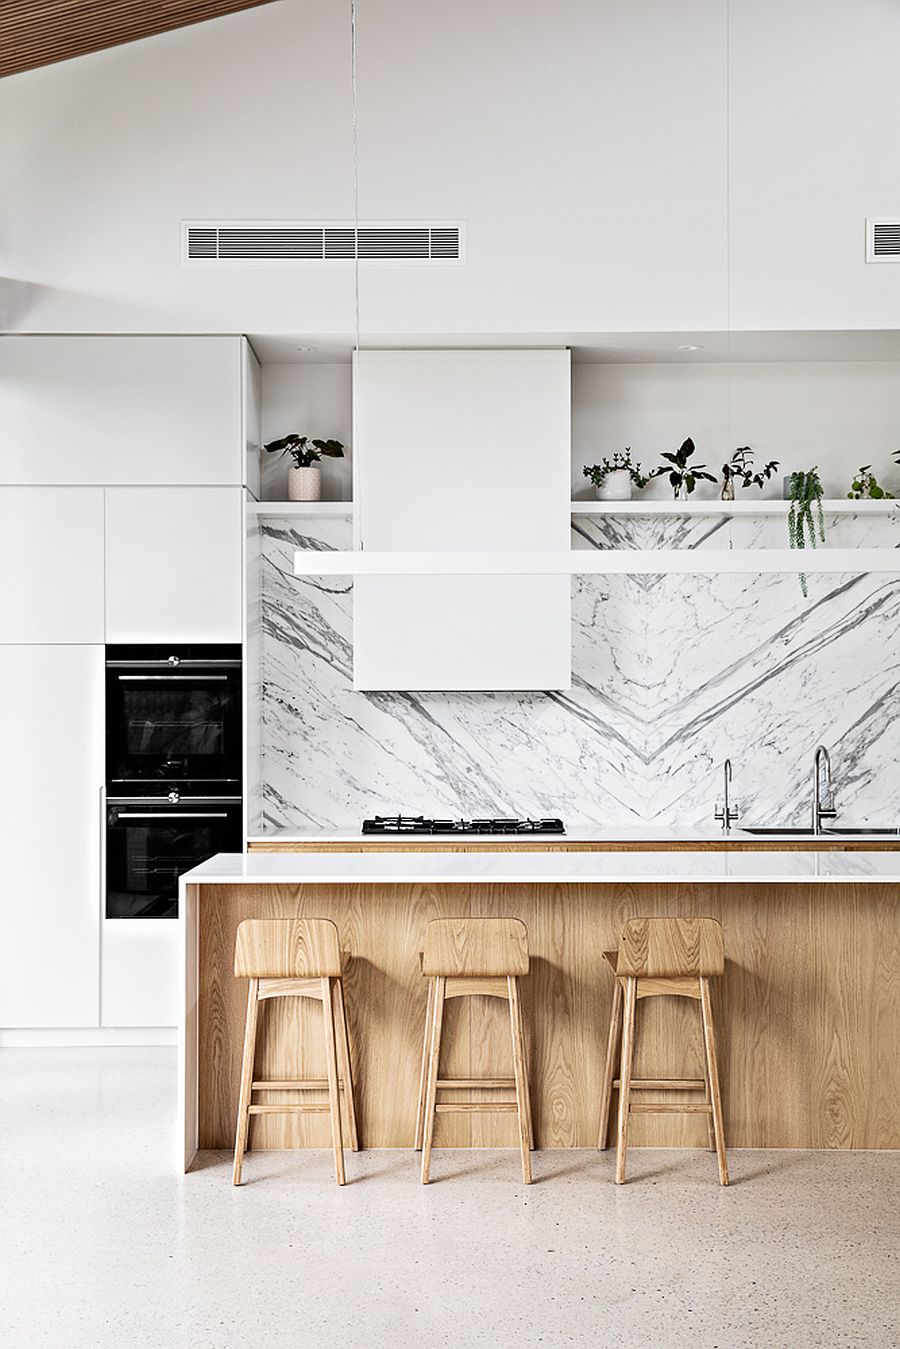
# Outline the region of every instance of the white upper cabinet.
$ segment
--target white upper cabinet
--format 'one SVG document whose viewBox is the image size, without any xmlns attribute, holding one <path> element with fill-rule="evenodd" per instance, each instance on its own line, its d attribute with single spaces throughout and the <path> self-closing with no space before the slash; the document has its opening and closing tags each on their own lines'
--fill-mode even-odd
<svg viewBox="0 0 900 1349">
<path fill-rule="evenodd" d="M 355 446 L 358 544 L 368 551 L 565 551 L 569 548 L 570 358 L 567 350 L 437 350 L 360 352 L 357 364 Z M 360 689 L 461 690 L 556 689 L 570 687 L 570 582 L 568 577 L 477 576 L 473 577 L 359 576 L 354 583 L 354 686 Z"/>
<path fill-rule="evenodd" d="M 104 651 L 101 645 L 0 646 L 0 738 L 4 766 L 0 778 L 0 853 L 3 859 L 3 936 L 0 963 L 0 1027 L 97 1027 L 99 1019 L 101 785 L 103 780 L 103 697 Z"/>
<path fill-rule="evenodd" d="M 106 492 L 106 641 L 112 643 L 176 641 L 187 642 L 241 642 L 242 634 L 243 489 L 237 487 L 173 488 L 112 488 Z"/>
<path fill-rule="evenodd" d="M 241 485 L 245 474 L 245 443 L 242 425 L 242 365 L 246 343 L 239 336 L 4 336 L 0 340 L 0 424 L 4 432 L 0 453 L 0 483 L 30 485 L 206 484 Z"/>
<path fill-rule="evenodd" d="M 103 492 L 98 488 L 39 488 L 0 487 L 0 571 L 5 579 L 0 589 L 0 643 L 99 643 L 103 641 Z"/>
</svg>

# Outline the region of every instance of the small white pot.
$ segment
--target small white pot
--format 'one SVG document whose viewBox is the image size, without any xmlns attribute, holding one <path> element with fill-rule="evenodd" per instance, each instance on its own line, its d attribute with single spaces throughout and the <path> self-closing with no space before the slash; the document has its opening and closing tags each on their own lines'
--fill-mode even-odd
<svg viewBox="0 0 900 1349">
<path fill-rule="evenodd" d="M 308 467 L 291 467 L 288 471 L 288 500 L 299 502 L 315 502 L 321 500 L 321 471 L 318 465 L 313 465 Z"/>
<path fill-rule="evenodd" d="M 595 488 L 597 500 L 606 501 L 623 501 L 630 500 L 632 496 L 632 481 L 630 473 L 626 470 L 616 470 L 607 475 L 600 486 Z"/>
</svg>

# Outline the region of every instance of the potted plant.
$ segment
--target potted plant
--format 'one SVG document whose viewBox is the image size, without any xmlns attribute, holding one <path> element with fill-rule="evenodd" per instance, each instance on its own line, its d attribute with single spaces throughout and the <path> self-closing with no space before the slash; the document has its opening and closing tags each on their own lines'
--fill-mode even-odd
<svg viewBox="0 0 900 1349">
<path fill-rule="evenodd" d="M 864 499 L 880 500 L 885 499 L 894 499 L 894 495 L 881 487 L 871 469 L 871 464 L 858 468 L 851 484 L 851 488 L 847 495 L 849 499 L 857 500 Z"/>
<path fill-rule="evenodd" d="M 723 484 L 721 494 L 722 500 L 734 500 L 734 491 L 735 481 L 739 481 L 744 489 L 754 485 L 761 489 L 764 485 L 776 472 L 779 466 L 778 461 L 769 461 L 760 471 L 754 471 L 753 464 L 755 456 L 750 446 L 739 447 L 734 451 L 730 461 L 722 465 Z"/>
<path fill-rule="evenodd" d="M 641 471 L 641 466 L 632 461 L 630 447 L 625 447 L 624 452 L 615 452 L 611 459 L 605 458 L 598 464 L 583 467 L 583 475 L 590 479 L 595 489 L 597 500 L 629 500 L 632 495 L 632 487 L 643 488 L 647 485 L 648 479 Z"/>
<path fill-rule="evenodd" d="M 684 500 L 693 492 L 698 481 L 716 482 L 715 476 L 706 471 L 705 464 L 694 465 L 690 461 L 696 450 L 692 438 L 687 438 L 675 453 L 665 452 L 661 457 L 668 462 L 651 471 L 650 477 L 667 476 L 672 487 L 675 500 Z"/>
<path fill-rule="evenodd" d="M 321 473 L 319 462 L 323 455 L 334 458 L 344 456 L 344 445 L 335 439 L 321 440 L 292 433 L 263 446 L 266 452 L 290 456 L 294 463 L 288 472 L 288 500 L 306 502 L 321 500 Z"/>
<path fill-rule="evenodd" d="M 817 546 L 817 541 L 825 542 L 823 505 L 823 489 L 816 465 L 811 470 L 794 472 L 790 476 L 788 498 L 790 502 L 788 517 L 788 527 L 790 547 L 800 549 Z M 804 597 L 808 595 L 807 579 L 805 573 L 800 573 L 800 587 Z"/>
</svg>

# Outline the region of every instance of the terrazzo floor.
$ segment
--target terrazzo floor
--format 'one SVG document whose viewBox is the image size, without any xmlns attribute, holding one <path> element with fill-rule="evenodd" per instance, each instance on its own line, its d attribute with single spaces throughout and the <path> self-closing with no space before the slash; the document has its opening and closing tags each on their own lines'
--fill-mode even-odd
<svg viewBox="0 0 900 1349">
<path fill-rule="evenodd" d="M 626 1187 L 612 1185 L 613 1154 L 556 1151 L 535 1154 L 535 1185 L 522 1187 L 515 1152 L 435 1152 L 432 1186 L 419 1186 L 414 1155 L 398 1151 L 348 1154 L 348 1186 L 334 1186 L 327 1152 L 249 1154 L 242 1189 L 230 1186 L 230 1157 L 216 1152 L 187 1178 L 174 1173 L 175 1051 L 170 1049 L 0 1050 L 0 1131 L 4 1165 L 0 1196 L 0 1332 L 5 1349 L 230 1349 L 235 1346 L 305 1349 L 377 1349 L 560 1346 L 671 1349 L 900 1345 L 900 1153 L 732 1152 L 733 1185 L 722 1191 L 709 1153 L 635 1151 Z"/>
</svg>

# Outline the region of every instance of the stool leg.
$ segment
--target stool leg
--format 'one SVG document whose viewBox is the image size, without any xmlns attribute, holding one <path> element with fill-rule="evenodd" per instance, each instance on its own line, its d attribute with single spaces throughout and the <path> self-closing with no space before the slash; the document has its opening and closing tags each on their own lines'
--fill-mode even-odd
<svg viewBox="0 0 900 1349">
<path fill-rule="evenodd" d="M 514 976 L 508 976 L 507 980 L 517 1105 L 517 1115 L 523 1178 L 524 1183 L 530 1184 L 532 1180 L 530 1149 L 529 1109 L 521 1010 L 518 993 L 518 979 Z"/>
<path fill-rule="evenodd" d="M 598 1149 L 605 1150 L 608 1144 L 609 1121 L 613 1083 L 615 1076 L 615 1063 L 621 1026 L 623 997 L 621 982 L 617 977 L 614 982 L 614 991 L 601 1102 Z"/>
<path fill-rule="evenodd" d="M 713 1020 L 708 978 L 701 977 L 699 981 L 700 985 L 702 1017 L 714 1130 L 720 1183 L 724 1186 L 728 1186 L 729 1180 L 725 1143 Z"/>
<path fill-rule="evenodd" d="M 517 984 L 517 1002 L 521 1041 L 523 1046 L 523 1061 L 526 1065 L 523 1075 L 523 1081 L 526 1109 L 526 1118 L 528 1137 L 528 1147 L 532 1152 L 535 1148 L 532 1109 L 530 1091 L 530 1087 L 527 1069 L 527 1057 L 524 1052 L 525 1042 L 524 1025 L 521 1000 Z"/>
<path fill-rule="evenodd" d="M 630 1097 L 634 1047 L 636 992 L 637 983 L 635 977 L 627 977 L 624 998 L 624 1013 L 621 1056 L 616 1169 L 615 1180 L 618 1185 L 624 1183 L 630 1106 Z"/>
<path fill-rule="evenodd" d="M 243 1158 L 246 1149 L 249 1127 L 249 1109 L 251 1102 L 258 1010 L 258 980 L 252 977 L 249 981 L 248 996 L 237 1121 L 233 1173 L 233 1185 L 240 1185 Z"/>
<path fill-rule="evenodd" d="M 414 1148 L 418 1151 L 422 1149 L 428 1076 L 429 1052 L 431 1038 L 433 1011 L 434 978 L 428 978 L 427 1001 L 424 1031 L 424 1037 L 420 1075 Z"/>
<path fill-rule="evenodd" d="M 326 1048 L 326 1061 L 336 1182 L 341 1186 L 345 1183 L 341 1119 L 334 1012 L 332 997 L 332 978 L 324 977 L 321 981 L 323 1013 Z"/>
<path fill-rule="evenodd" d="M 341 978 L 335 978 L 334 983 L 334 992 L 339 1055 L 344 1084 L 344 1098 L 346 1106 L 352 1150 L 356 1153 L 359 1149 L 355 1104 L 355 1089 L 353 1079 L 347 1022 Z"/>
<path fill-rule="evenodd" d="M 704 1035 L 703 1056 L 703 1068 L 705 1087 L 705 1103 L 711 1108 L 706 1116 L 708 1137 L 708 1147 L 710 1151 L 716 1152 L 716 1144 L 714 1123 L 712 1113 L 712 1099 L 709 1066 Z M 701 1023 L 702 1021 L 702 1003 L 701 1005 Z"/>
<path fill-rule="evenodd" d="M 428 1184 L 430 1177 L 430 1164 L 432 1148 L 442 1027 L 445 983 L 444 976 L 435 976 L 432 1000 L 431 1034 L 429 1044 L 425 1110 L 423 1129 L 421 1175 L 422 1184 Z"/>
</svg>

